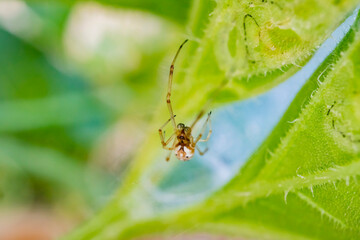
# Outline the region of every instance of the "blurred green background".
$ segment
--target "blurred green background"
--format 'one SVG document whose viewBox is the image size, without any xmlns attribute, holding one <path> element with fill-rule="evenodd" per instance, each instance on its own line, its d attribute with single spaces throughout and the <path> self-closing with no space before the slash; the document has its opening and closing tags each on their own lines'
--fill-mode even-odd
<svg viewBox="0 0 360 240">
<path fill-rule="evenodd" d="M 11 0 L 0 2 L 0 192 L 1 199 L 0 226 L 0 239 L 52 239 L 63 234 L 90 217 L 106 203 L 117 186 L 129 163 L 148 130 L 147 125 L 157 107 L 166 86 L 169 65 L 174 51 L 186 36 L 185 24 L 189 16 L 190 0 L 167 1 L 149 0 L 130 0 L 94 2 L 81 1 L 47 2 L 29 2 Z"/>
</svg>

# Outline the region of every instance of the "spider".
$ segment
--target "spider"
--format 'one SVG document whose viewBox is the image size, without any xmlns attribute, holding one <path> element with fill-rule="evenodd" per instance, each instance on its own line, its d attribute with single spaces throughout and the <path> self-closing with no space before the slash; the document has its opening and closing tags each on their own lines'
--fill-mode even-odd
<svg viewBox="0 0 360 240">
<path fill-rule="evenodd" d="M 206 153 L 207 149 L 203 151 L 200 150 L 197 145 L 198 142 L 204 142 L 208 141 L 212 133 L 210 117 L 212 112 L 209 112 L 207 118 L 202 127 L 201 131 L 194 141 L 194 137 L 192 135 L 192 130 L 196 124 L 201 118 L 205 113 L 204 109 L 200 111 L 192 124 L 189 127 L 182 123 L 176 124 L 175 117 L 177 117 L 173 113 L 170 97 L 171 97 L 171 90 L 173 77 L 174 65 L 178 55 L 183 46 L 188 40 L 185 40 L 180 46 L 176 53 L 171 65 L 170 70 L 168 82 L 168 89 L 166 99 L 170 117 L 159 129 L 159 133 L 161 142 L 163 148 L 170 151 L 167 157 L 166 156 L 166 161 L 169 161 L 171 156 L 172 152 L 175 151 L 175 155 L 179 160 L 183 161 L 187 161 L 191 159 L 194 155 L 196 148 L 201 156 Z M 172 123 L 174 132 L 169 138 L 169 139 L 165 141 L 165 131 L 162 129 L 170 122 Z M 209 125 L 209 131 L 206 139 L 201 139 L 205 131 L 207 124 Z M 169 148 L 168 144 L 172 142 L 172 144 Z"/>
</svg>

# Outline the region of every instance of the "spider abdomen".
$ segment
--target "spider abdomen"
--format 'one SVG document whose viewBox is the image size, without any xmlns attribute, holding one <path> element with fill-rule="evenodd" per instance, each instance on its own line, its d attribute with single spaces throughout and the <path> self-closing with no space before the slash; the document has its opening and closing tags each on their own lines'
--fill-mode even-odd
<svg viewBox="0 0 360 240">
<path fill-rule="evenodd" d="M 175 155 L 179 160 L 186 161 L 190 160 L 193 157 L 195 149 L 190 146 L 189 146 L 178 144 L 175 148 Z"/>
</svg>

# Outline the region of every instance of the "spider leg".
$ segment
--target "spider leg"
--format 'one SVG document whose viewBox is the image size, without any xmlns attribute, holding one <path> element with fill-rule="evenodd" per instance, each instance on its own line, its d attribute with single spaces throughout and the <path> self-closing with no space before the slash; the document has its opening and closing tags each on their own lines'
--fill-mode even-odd
<svg viewBox="0 0 360 240">
<path fill-rule="evenodd" d="M 206 139 L 199 139 L 199 142 L 207 142 L 209 140 L 212 133 L 211 120 L 209 115 L 208 120 L 209 131 L 207 136 Z M 211 112 L 210 113 L 211 115 Z"/>
<path fill-rule="evenodd" d="M 168 89 L 166 99 L 167 104 L 170 115 L 170 119 L 172 120 L 173 127 L 175 131 L 176 129 L 176 124 L 175 120 L 173 116 L 174 116 L 172 107 L 170 98 L 171 96 L 172 81 L 173 79 L 174 65 L 178 55 L 183 46 L 188 40 L 186 39 L 180 46 L 176 53 L 175 57 L 174 58 L 170 67 L 170 70 L 168 82 Z"/>
<path fill-rule="evenodd" d="M 208 148 L 207 148 L 203 151 L 202 152 L 196 144 L 196 148 L 201 156 L 205 154 L 208 150 Z"/>
<path fill-rule="evenodd" d="M 201 118 L 204 114 L 205 110 L 205 108 L 203 108 L 196 117 L 193 123 L 191 124 L 190 128 L 193 129 L 196 124 Z"/>
<path fill-rule="evenodd" d="M 162 147 L 167 150 L 173 150 L 174 148 L 173 146 L 171 147 L 166 146 L 171 142 L 171 140 L 174 138 L 175 134 L 176 133 L 173 133 L 166 142 L 162 139 Z"/>
<path fill-rule="evenodd" d="M 164 148 L 168 150 L 172 150 L 174 148 L 172 147 L 167 147 L 167 146 L 174 137 L 175 136 L 175 132 L 174 135 L 173 133 L 165 143 L 165 145 L 163 145 L 163 149 Z"/>
<path fill-rule="evenodd" d="M 207 124 L 209 123 L 209 127 L 210 127 L 209 133 L 207 137 L 204 141 L 205 142 L 209 140 L 207 139 L 209 139 L 212 132 L 210 121 L 211 113 L 210 111 L 208 114 L 208 116 L 205 122 L 206 123 L 204 123 L 201 131 L 197 137 L 194 143 L 195 146 L 199 140 L 200 140 L 204 133 L 206 129 Z"/>
<path fill-rule="evenodd" d="M 172 150 L 171 149 L 167 156 L 165 160 L 168 162 L 170 160 L 172 152 L 174 151 Z"/>
<path fill-rule="evenodd" d="M 165 130 L 163 135 L 163 129 L 171 120 L 171 118 L 169 119 L 160 127 L 158 131 L 159 131 L 159 134 L 161 142 L 162 145 L 165 146 L 167 145 L 164 138 L 165 138 Z M 173 118 L 177 116 L 175 115 L 174 115 Z"/>
<path fill-rule="evenodd" d="M 176 141 L 174 139 L 172 147 L 167 150 L 171 150 L 170 151 L 167 156 L 166 159 L 166 161 L 169 161 L 171 157 L 171 155 L 175 147 L 175 145 Z M 168 142 L 170 140 L 169 138 Z"/>
<path fill-rule="evenodd" d="M 200 110 L 199 114 L 198 114 L 193 122 L 190 127 L 191 127 L 192 130 L 196 124 L 201 118 L 205 113 L 206 110 L 209 106 L 213 100 L 226 85 L 228 82 L 229 81 L 225 78 L 215 90 L 211 95 L 211 96 L 204 105 L 202 109 Z"/>
<path fill-rule="evenodd" d="M 248 17 L 252 19 L 259 29 L 260 27 L 259 25 L 253 16 L 249 14 L 246 14 L 243 19 L 244 38 L 245 45 L 247 58 L 249 58 L 250 54 L 249 47 L 247 41 L 247 34 L 246 21 Z M 259 40 L 260 38 L 260 30 L 258 34 Z"/>
</svg>

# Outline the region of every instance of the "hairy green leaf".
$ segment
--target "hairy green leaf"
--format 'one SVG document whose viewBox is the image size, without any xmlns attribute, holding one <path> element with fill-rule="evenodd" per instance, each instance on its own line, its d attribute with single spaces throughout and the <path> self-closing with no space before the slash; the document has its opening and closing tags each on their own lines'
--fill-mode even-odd
<svg viewBox="0 0 360 240">
<path fill-rule="evenodd" d="M 176 82 L 181 84 L 181 88 L 174 88 L 174 101 L 177 107 L 193 112 L 197 110 L 193 102 L 204 103 L 204 99 L 219 86 L 224 79 L 230 82 L 225 89 L 227 93 L 218 95 L 217 101 L 226 102 L 245 98 L 264 91 L 283 81 L 300 69 L 310 58 L 317 48 L 354 9 L 359 2 L 355 0 L 329 2 L 325 0 L 318 1 L 314 0 L 298 1 L 269 1 L 265 0 L 229 1 L 216 1 L 217 6 L 213 10 L 207 24 L 200 20 L 194 21 L 204 24 L 192 24 L 192 30 L 195 34 L 194 39 L 199 44 L 189 47 L 189 57 L 184 65 L 186 72 L 179 73 Z M 196 16 L 203 15 L 209 7 L 204 3 L 202 8 L 198 8 Z M 198 94 L 193 88 L 198 88 L 202 94 Z M 199 34 L 202 27 L 203 34 Z"/>
<path fill-rule="evenodd" d="M 122 238 L 129 238 L 144 233 L 159 233 L 172 235 L 184 231 L 196 231 L 264 239 L 358 239 L 360 232 L 359 224 L 360 218 L 360 188 L 357 182 L 360 178 L 360 120 L 358 110 L 359 98 L 360 26 L 358 17 L 357 23 L 339 46 L 320 67 L 294 101 L 277 128 L 240 173 L 222 190 L 211 197 L 204 203 L 184 213 L 173 215 L 136 225 L 119 233 Z M 286 130 L 279 135 L 279 127 Z M 268 151 L 267 156 L 259 153 Z M 268 145 L 269 140 L 272 144 Z"/>
<path fill-rule="evenodd" d="M 335 50 L 323 63 L 300 92 L 277 127 L 237 176 L 226 186 L 204 202 L 187 210 L 171 214 L 158 215 L 157 208 L 145 199 L 141 188 L 136 188 L 154 159 L 159 160 L 157 133 L 151 134 L 141 149 L 122 187 L 105 209 L 97 217 L 64 239 L 128 239 L 148 234 L 159 234 L 171 236 L 187 231 L 199 231 L 257 238 L 286 239 L 356 239 L 359 233 L 358 223 L 359 191 L 357 184 L 360 158 L 358 136 L 359 116 L 358 79 L 359 45 L 359 23 L 357 18 L 357 23 Z M 298 70 L 310 57 L 314 51 L 355 7 L 357 1 L 339 1 L 333 2 L 308 0 L 304 1 L 218 1 L 203 35 L 198 32 L 198 46 L 191 46 L 187 51 L 189 58 L 182 61 L 187 71 L 181 71 L 175 76 L 174 97 L 175 108 L 186 118 L 193 114 L 225 78 L 230 82 L 217 98 L 217 102 L 226 102 L 250 96 L 263 91 L 286 79 Z M 155 129 L 166 119 L 165 108 L 155 116 L 151 129 Z M 204 24 L 195 20 L 193 29 Z"/>
<path fill-rule="evenodd" d="M 360 207 L 359 195 L 360 191 L 358 184 L 360 168 L 359 107 L 359 98 L 360 26 L 358 17 L 353 27 L 333 52 L 322 64 L 299 93 L 274 131 L 234 179 L 222 189 L 204 202 L 185 211 L 156 216 L 156 209 L 147 214 L 147 203 L 141 200 L 141 194 L 129 185 L 125 186 L 103 212 L 82 229 L 65 239 L 129 239 L 148 234 L 159 234 L 163 236 L 172 236 L 185 232 L 204 232 L 262 239 L 357 239 L 360 233 L 359 225 Z M 145 157 L 149 148 L 145 147 L 141 156 Z M 139 217 L 140 211 L 144 217 Z"/>
</svg>

